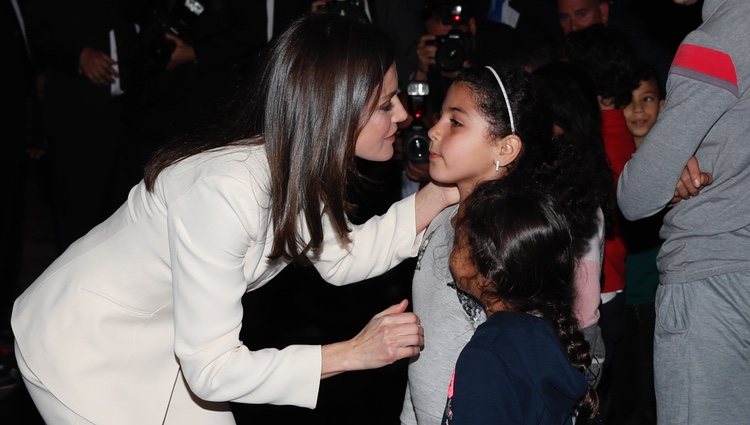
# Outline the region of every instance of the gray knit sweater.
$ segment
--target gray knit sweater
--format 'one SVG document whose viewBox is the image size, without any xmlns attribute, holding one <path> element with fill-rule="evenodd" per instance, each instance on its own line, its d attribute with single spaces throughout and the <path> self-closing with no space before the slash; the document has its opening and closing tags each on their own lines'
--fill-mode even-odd
<svg viewBox="0 0 750 425">
<path fill-rule="evenodd" d="M 694 198 L 680 202 L 666 214 L 660 234 L 665 240 L 658 258 L 662 284 L 683 283 L 718 275 L 750 269 L 750 92 L 750 0 L 705 0 L 703 8 L 703 24 L 688 35 L 679 48 L 669 74 L 665 107 L 645 141 L 625 167 L 618 182 L 618 203 L 625 217 L 632 220 L 650 216 L 660 211 L 669 201 L 682 170 L 691 155 L 696 155 L 702 169 L 713 174 L 714 182 Z"/>
<path fill-rule="evenodd" d="M 409 378 L 401 420 L 402 424 L 438 425 L 441 421 L 447 398 L 447 392 L 453 370 L 460 352 L 473 335 L 476 326 L 485 321 L 484 312 L 479 309 L 471 311 L 474 321 L 465 311 L 455 289 L 449 286 L 453 281 L 448 264 L 454 236 L 454 230 L 450 221 L 459 206 L 455 205 L 446 209 L 432 221 L 425 234 L 413 280 L 412 292 L 414 312 L 420 317 L 425 332 L 425 348 L 416 359 L 412 360 L 408 372 Z"/>
</svg>

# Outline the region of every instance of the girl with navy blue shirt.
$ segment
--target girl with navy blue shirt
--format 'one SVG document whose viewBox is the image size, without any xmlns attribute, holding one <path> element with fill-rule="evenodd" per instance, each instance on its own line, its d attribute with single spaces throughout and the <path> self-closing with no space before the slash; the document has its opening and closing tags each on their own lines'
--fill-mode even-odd
<svg viewBox="0 0 750 425">
<path fill-rule="evenodd" d="M 458 289 L 483 308 L 489 318 L 478 329 L 459 356 L 448 393 L 448 398 L 442 423 L 447 425 L 518 424 L 571 424 L 574 416 L 579 425 L 594 416 L 597 410 L 596 395 L 584 373 L 591 363 L 588 346 L 578 328 L 573 312 L 573 274 L 575 265 L 570 226 L 550 197 L 530 183 L 510 178 L 483 183 L 462 203 L 456 221 L 456 237 L 450 259 L 450 267 Z"/>
</svg>

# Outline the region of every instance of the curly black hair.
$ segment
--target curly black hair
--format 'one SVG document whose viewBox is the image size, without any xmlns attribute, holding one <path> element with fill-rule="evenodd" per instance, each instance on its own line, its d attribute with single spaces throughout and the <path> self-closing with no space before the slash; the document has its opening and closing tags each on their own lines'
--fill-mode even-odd
<svg viewBox="0 0 750 425">
<path fill-rule="evenodd" d="M 576 260 L 569 223 L 564 214 L 560 212 L 554 199 L 533 181 L 523 183 L 502 179 L 481 183 L 464 202 L 456 221 L 457 241 L 466 241 L 469 254 L 479 274 L 490 282 L 481 287 L 481 300 L 485 306 L 499 300 L 506 310 L 535 314 L 550 321 L 572 366 L 585 375 L 592 362 L 588 343 L 579 329 L 573 310 L 574 289 L 573 283 Z M 577 405 L 577 419 L 583 423 L 597 414 L 598 400 L 592 384 Z"/>
<path fill-rule="evenodd" d="M 656 70 L 652 65 L 645 63 L 639 63 L 635 69 L 635 78 L 639 83 L 645 81 L 653 81 L 656 85 L 659 91 L 658 95 L 660 99 L 664 99 L 666 90 L 664 84 L 658 74 Z"/>
<path fill-rule="evenodd" d="M 611 231 L 616 215 L 616 210 L 613 175 L 606 158 L 601 130 L 600 111 L 592 83 L 578 66 L 569 63 L 557 62 L 538 69 L 534 72 L 535 81 L 544 97 L 545 104 L 550 108 L 553 122 L 563 133 L 554 140 L 555 156 L 547 166 L 536 168 L 533 179 L 553 191 L 571 224 L 578 259 L 585 254 L 589 241 L 598 230 L 597 210 L 600 209 L 604 217 L 605 231 Z"/>
<path fill-rule="evenodd" d="M 580 66 L 589 77 L 594 84 L 596 93 L 604 99 L 613 99 L 615 107 L 622 108 L 630 103 L 632 91 L 638 87 L 638 81 L 635 75 L 635 68 L 638 62 L 635 51 L 628 41 L 624 33 L 599 24 L 568 34 L 565 39 L 563 57 L 568 61 Z"/>
<path fill-rule="evenodd" d="M 515 134 L 524 142 L 521 153 L 514 163 L 509 166 L 509 171 L 526 166 L 527 161 L 531 168 L 544 161 L 552 148 L 552 123 L 550 115 L 529 75 L 522 70 L 506 66 L 495 65 L 494 68 L 504 85 L 515 125 Z M 510 118 L 504 96 L 497 80 L 487 68 L 472 68 L 462 71 L 454 83 L 467 85 L 470 89 L 471 95 L 478 110 L 489 124 L 489 136 L 497 138 L 504 137 L 513 133 L 510 123 Z"/>
<path fill-rule="evenodd" d="M 522 139 L 522 151 L 514 163 L 509 166 L 509 173 L 505 178 L 522 184 L 529 179 L 549 189 L 572 224 L 576 253 L 578 259 L 586 253 L 589 241 L 598 230 L 597 210 L 601 209 L 605 222 L 605 229 L 610 231 L 615 215 L 614 186 L 611 172 L 604 153 L 598 104 L 592 88 L 586 85 L 586 77 L 569 63 L 545 67 L 532 76 L 519 69 L 503 66 L 494 66 L 506 89 L 515 125 L 515 133 Z M 512 133 L 508 111 L 499 83 L 486 68 L 473 68 L 462 71 L 455 83 L 468 85 L 478 110 L 489 124 L 489 132 L 491 137 L 504 137 Z M 552 123 L 558 124 L 565 132 L 565 136 L 557 139 L 552 138 Z"/>
</svg>

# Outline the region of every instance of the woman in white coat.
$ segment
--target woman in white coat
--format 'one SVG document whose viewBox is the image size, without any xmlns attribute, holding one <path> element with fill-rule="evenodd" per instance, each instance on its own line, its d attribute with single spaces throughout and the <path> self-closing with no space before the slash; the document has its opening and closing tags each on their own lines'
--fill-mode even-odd
<svg viewBox="0 0 750 425">
<path fill-rule="evenodd" d="M 290 262 L 311 262 L 326 280 L 340 285 L 380 274 L 417 252 L 423 229 L 438 212 L 458 199 L 457 191 L 430 185 L 411 197 L 394 204 L 388 212 L 357 227 L 347 221 L 345 192 L 348 180 L 354 176 L 354 156 L 372 160 L 390 159 L 397 123 L 407 116 L 398 98 L 393 52 L 384 34 L 372 26 L 333 16 L 310 16 L 297 21 L 271 48 L 254 92 L 249 94 L 225 134 L 191 140 L 159 151 L 147 167 L 144 181 L 132 189 L 126 203 L 113 215 L 72 245 L 16 301 L 12 319 L 17 357 L 27 388 L 45 420 L 51 424 L 234 424 L 227 402 L 287 404 L 315 408 L 320 379 L 345 371 L 379 367 L 418 353 L 424 340 L 417 316 L 405 312 L 405 301 L 380 313 L 352 340 L 321 346 L 292 345 L 283 349 L 249 350 L 238 338 L 242 321 L 242 294 L 261 287 Z"/>
</svg>

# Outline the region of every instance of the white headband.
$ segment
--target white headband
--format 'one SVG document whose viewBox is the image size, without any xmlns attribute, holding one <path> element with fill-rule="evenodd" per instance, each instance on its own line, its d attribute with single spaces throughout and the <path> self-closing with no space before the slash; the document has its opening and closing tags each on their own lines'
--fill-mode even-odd
<svg viewBox="0 0 750 425">
<path fill-rule="evenodd" d="M 501 89 L 505 102 L 510 120 L 510 124 L 512 132 L 515 133 L 516 131 L 512 112 L 508 96 L 505 87 L 496 71 L 490 66 L 485 67 L 490 70 L 496 79 Z"/>
</svg>

